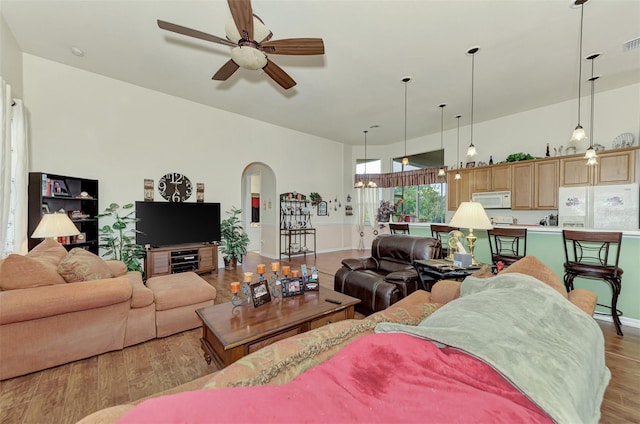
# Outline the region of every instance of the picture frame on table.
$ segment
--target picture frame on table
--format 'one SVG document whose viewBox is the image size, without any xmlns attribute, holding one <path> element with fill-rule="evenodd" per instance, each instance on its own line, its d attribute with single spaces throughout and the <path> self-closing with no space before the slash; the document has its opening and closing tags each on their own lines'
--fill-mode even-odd
<svg viewBox="0 0 640 424">
<path fill-rule="evenodd" d="M 289 297 L 304 294 L 304 284 L 302 278 L 284 278 L 281 280 L 282 286 L 282 297 Z"/>
<path fill-rule="evenodd" d="M 71 195 L 64 180 L 60 180 L 54 179 L 52 182 L 51 191 L 51 195 L 55 197 L 70 197 Z"/>
<path fill-rule="evenodd" d="M 267 281 L 258 281 L 258 282 L 250 284 L 251 295 L 253 302 L 255 308 L 271 301 L 271 297 L 270 292 Z"/>
<path fill-rule="evenodd" d="M 466 168 L 474 168 L 476 164 L 475 160 L 470 162 L 466 162 Z"/>
<path fill-rule="evenodd" d="M 49 214 L 50 212 L 50 211 L 49 207 L 47 203 L 43 203 L 41 207 L 41 212 L 44 216 L 44 214 Z"/>
</svg>

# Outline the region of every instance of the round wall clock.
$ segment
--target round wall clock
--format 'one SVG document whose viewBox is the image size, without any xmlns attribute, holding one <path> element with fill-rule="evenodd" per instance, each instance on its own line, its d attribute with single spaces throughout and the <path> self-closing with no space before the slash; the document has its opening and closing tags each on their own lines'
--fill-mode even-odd
<svg viewBox="0 0 640 424">
<path fill-rule="evenodd" d="M 192 184 L 188 178 L 182 174 L 175 172 L 169 173 L 160 178 L 158 184 L 158 189 L 161 196 L 171 202 L 182 202 L 187 200 L 191 196 L 193 189 Z"/>
</svg>

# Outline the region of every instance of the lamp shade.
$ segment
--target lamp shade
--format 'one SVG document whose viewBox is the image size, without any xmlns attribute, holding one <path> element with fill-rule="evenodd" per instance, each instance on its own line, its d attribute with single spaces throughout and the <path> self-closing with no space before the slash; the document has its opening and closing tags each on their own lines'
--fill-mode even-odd
<svg viewBox="0 0 640 424">
<path fill-rule="evenodd" d="M 448 225 L 454 227 L 473 229 L 479 229 L 484 230 L 493 228 L 492 224 L 485 211 L 481 203 L 477 202 L 462 202 Z"/>
<path fill-rule="evenodd" d="M 71 236 L 80 234 L 80 231 L 66 214 L 57 213 L 43 215 L 42 219 L 31 236 L 33 238 L 53 238 L 63 236 Z"/>
</svg>

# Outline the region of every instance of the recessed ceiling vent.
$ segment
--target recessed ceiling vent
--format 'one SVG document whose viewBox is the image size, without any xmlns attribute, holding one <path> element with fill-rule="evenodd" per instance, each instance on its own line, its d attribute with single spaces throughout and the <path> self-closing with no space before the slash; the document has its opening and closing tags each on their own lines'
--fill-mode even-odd
<svg viewBox="0 0 640 424">
<path fill-rule="evenodd" d="M 623 44 L 623 51 L 628 51 L 636 49 L 640 47 L 640 36 L 636 38 L 628 41 L 624 43 Z"/>
</svg>

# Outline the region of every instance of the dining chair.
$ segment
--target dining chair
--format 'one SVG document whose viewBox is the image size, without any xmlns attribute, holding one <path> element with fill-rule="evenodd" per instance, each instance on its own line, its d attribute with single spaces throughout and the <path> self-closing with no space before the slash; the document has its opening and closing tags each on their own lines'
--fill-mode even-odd
<svg viewBox="0 0 640 424">
<path fill-rule="evenodd" d="M 442 249 L 441 259 L 446 259 L 449 254 L 448 240 L 450 231 L 459 230 L 459 227 L 453 227 L 446 225 L 435 224 L 431 224 L 431 229 L 432 237 L 436 238 L 441 241 Z"/>
<path fill-rule="evenodd" d="M 389 223 L 389 226 L 391 234 L 410 234 L 409 225 L 408 223 Z"/>
<path fill-rule="evenodd" d="M 574 289 L 573 281 L 577 277 L 604 281 L 611 287 L 612 291 L 611 305 L 597 304 L 611 310 L 611 315 L 618 335 L 623 336 L 620 319 L 622 312 L 617 309 L 617 302 L 621 289 L 623 271 L 619 266 L 619 260 L 622 237 L 622 232 L 605 232 L 569 230 L 563 230 L 563 239 L 565 254 L 564 268 L 565 272 L 564 279 L 565 286 L 568 292 Z"/>
<path fill-rule="evenodd" d="M 507 266 L 526 256 L 527 248 L 526 249 L 527 229 L 515 228 L 495 228 L 487 230 L 490 247 L 492 261 L 494 265 L 501 261 Z"/>
</svg>

